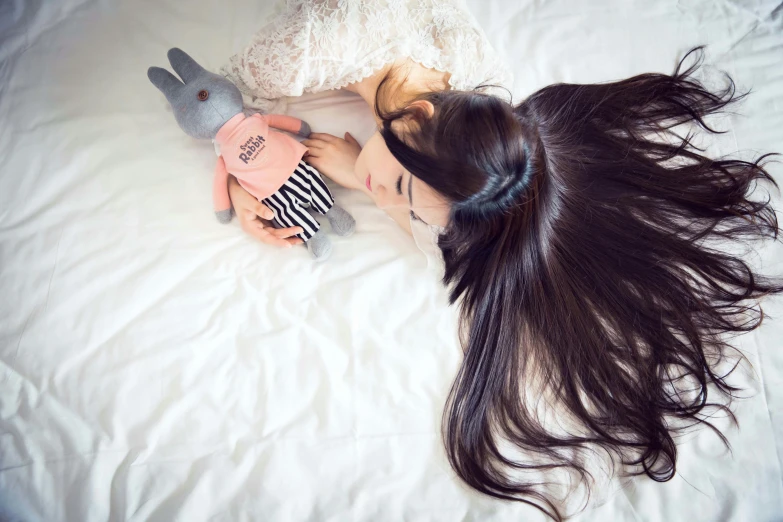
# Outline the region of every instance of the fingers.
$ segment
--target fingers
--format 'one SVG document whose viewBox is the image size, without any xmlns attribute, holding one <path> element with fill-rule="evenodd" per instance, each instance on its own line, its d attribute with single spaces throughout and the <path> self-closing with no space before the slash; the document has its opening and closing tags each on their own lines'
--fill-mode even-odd
<svg viewBox="0 0 783 522">
<path fill-rule="evenodd" d="M 305 139 L 299 142 L 306 146 L 310 149 L 320 149 L 325 148 L 328 144 L 322 140 Z"/>
<path fill-rule="evenodd" d="M 240 223 L 242 230 L 249 235 L 266 244 L 286 248 L 304 243 L 295 235 L 303 233 L 303 229 L 299 227 L 292 227 L 281 229 L 276 229 L 267 222 L 274 218 L 274 212 L 264 204 L 256 199 L 242 188 L 232 175 L 229 179 L 229 185 L 232 190 L 232 201 Z"/>
<path fill-rule="evenodd" d="M 242 212 L 239 216 L 243 221 L 254 221 L 258 217 L 263 219 L 270 220 L 274 218 L 274 213 L 264 204 L 254 199 Z"/>
<path fill-rule="evenodd" d="M 307 147 L 307 151 L 305 152 L 304 156 L 310 158 L 315 158 L 320 157 L 321 151 L 324 147 L 323 142 L 317 142 L 309 139 L 307 140 L 302 140 L 301 143 Z"/>
<path fill-rule="evenodd" d="M 300 142 L 309 148 L 323 148 L 327 145 L 332 144 L 339 143 L 342 139 L 327 133 L 311 133 L 309 137 Z M 345 141 L 351 141 L 358 144 L 357 140 L 349 133 L 345 132 Z"/>
<path fill-rule="evenodd" d="M 303 228 L 298 226 L 283 228 L 276 228 L 270 224 L 261 222 L 256 219 L 254 214 L 255 225 L 261 228 L 275 237 L 284 239 L 301 234 L 304 232 Z M 270 222 L 274 217 L 274 213 L 265 205 L 259 202 L 258 206 L 259 208 L 255 211 L 257 215 Z M 299 240 L 299 244 L 303 241 Z"/>
<path fill-rule="evenodd" d="M 305 155 L 308 159 L 321 157 L 327 149 L 327 147 L 332 147 L 343 141 L 345 141 L 360 148 L 362 147 L 353 136 L 346 132 L 344 140 L 330 134 L 324 133 L 311 133 L 308 139 L 305 139 L 300 142 L 308 148 L 308 149 Z"/>
<path fill-rule="evenodd" d="M 324 170 L 321 164 L 320 156 L 310 154 L 306 154 L 302 157 L 307 160 L 308 164 L 320 171 Z"/>
<path fill-rule="evenodd" d="M 257 212 L 253 209 L 246 209 L 240 217 L 244 222 L 251 222 L 258 221 L 258 216 Z"/>
<path fill-rule="evenodd" d="M 246 210 L 242 216 L 241 225 L 243 231 L 262 242 L 271 245 L 284 248 L 288 248 L 304 243 L 297 235 L 303 233 L 302 227 L 292 227 L 277 229 L 267 223 L 263 222 L 257 218 L 266 216 L 271 220 L 275 214 L 264 205 L 260 204 L 253 208 Z"/>
<path fill-rule="evenodd" d="M 253 211 L 256 215 L 264 219 L 270 220 L 274 218 L 274 214 L 272 210 L 271 210 L 264 204 L 258 201 L 254 206 Z"/>
<path fill-rule="evenodd" d="M 340 139 L 335 136 L 325 133 L 311 133 L 309 139 L 314 139 L 312 138 L 318 139 L 324 141 L 328 143 L 332 143 L 337 141 Z"/>
<path fill-rule="evenodd" d="M 260 226 L 258 226 L 255 232 L 250 232 L 250 234 L 266 244 L 283 248 L 290 248 L 294 245 L 292 245 L 284 239 L 278 238 L 271 234 L 270 234 L 268 230 Z"/>
<path fill-rule="evenodd" d="M 304 242 L 299 238 L 295 236 L 303 232 L 302 227 L 291 227 L 284 229 L 275 229 L 259 223 L 257 227 L 259 231 L 259 237 L 264 243 L 285 248 L 290 248 Z"/>
<path fill-rule="evenodd" d="M 242 230 L 249 235 L 267 244 L 274 244 L 277 239 L 266 231 L 260 224 L 260 222 L 242 221 L 241 226 Z"/>
<path fill-rule="evenodd" d="M 279 238 L 283 238 L 283 239 L 303 233 L 303 229 L 300 227 L 288 227 L 290 228 L 276 229 L 269 229 L 268 232 L 273 235 Z"/>
<path fill-rule="evenodd" d="M 251 236 L 266 244 L 283 248 L 288 248 L 303 243 L 301 239 L 295 236 L 295 234 L 303 232 L 300 227 L 293 227 L 289 229 L 285 229 L 277 230 L 271 227 L 265 225 L 256 219 L 252 222 L 246 221 L 242 223 L 242 229 Z M 295 237 L 287 237 L 290 235 Z"/>
</svg>

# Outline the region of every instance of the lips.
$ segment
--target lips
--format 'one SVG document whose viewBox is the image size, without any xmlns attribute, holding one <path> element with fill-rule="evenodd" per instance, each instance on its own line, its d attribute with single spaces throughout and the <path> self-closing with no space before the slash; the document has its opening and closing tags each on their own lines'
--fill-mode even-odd
<svg viewBox="0 0 783 522">
<path fill-rule="evenodd" d="M 369 174 L 366 179 L 366 186 L 370 192 L 371 191 L 372 191 L 371 181 L 371 177 Z"/>
</svg>

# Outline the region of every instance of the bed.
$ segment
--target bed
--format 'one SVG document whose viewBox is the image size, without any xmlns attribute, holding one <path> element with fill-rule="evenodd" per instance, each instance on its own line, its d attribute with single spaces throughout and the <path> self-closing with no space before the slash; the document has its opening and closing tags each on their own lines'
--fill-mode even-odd
<svg viewBox="0 0 783 522">
<path fill-rule="evenodd" d="M 188 138 L 176 125 L 162 95 L 147 82 L 146 67 L 165 64 L 165 50 L 178 45 L 214 71 L 245 43 L 262 22 L 285 7 L 283 2 L 194 0 L 188 1 L 3 0 L 0 4 L 0 435 L 0 521 L 473 521 L 546 520 L 529 506 L 492 500 L 463 486 L 447 463 L 440 436 L 441 409 L 460 361 L 455 309 L 449 308 L 435 270 L 407 235 L 363 196 L 335 188 L 336 196 L 359 222 L 352 238 L 335 238 L 332 259 L 314 265 L 303 248 L 285 252 L 256 243 L 233 225 L 216 224 L 209 201 L 214 153 L 209 144 Z M 551 82 L 604 82 L 647 71 L 670 72 L 689 47 L 706 43 L 708 66 L 729 72 L 752 96 L 720 122 L 728 132 L 713 144 L 713 153 L 783 151 L 783 4 L 776 0 L 551 0 L 468 0 L 469 7 L 500 54 L 513 68 L 515 101 Z M 767 318 L 759 329 L 734 342 L 752 362 L 732 377 L 748 397 L 734 403 L 739 429 L 719 419 L 733 450 L 729 452 L 705 429 L 680 440 L 677 477 L 663 484 L 642 477 L 610 491 L 595 492 L 600 501 L 574 518 L 581 521 L 783 521 L 783 299 L 766 300 Z M 351 92 L 331 91 L 289 100 L 288 113 L 307 120 L 315 130 L 339 135 L 348 130 L 364 144 L 375 128 L 367 107 Z M 766 272 L 783 275 L 783 247 L 765 243 L 753 258 Z M 783 183 L 783 165 L 771 165 L 771 173 Z M 779 192 L 771 195 L 783 209 Z"/>
</svg>

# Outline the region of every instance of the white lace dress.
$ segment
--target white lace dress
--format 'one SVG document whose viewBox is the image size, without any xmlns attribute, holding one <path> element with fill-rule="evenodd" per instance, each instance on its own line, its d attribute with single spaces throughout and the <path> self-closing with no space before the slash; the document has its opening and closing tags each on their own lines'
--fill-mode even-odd
<svg viewBox="0 0 783 522">
<path fill-rule="evenodd" d="M 511 90 L 513 78 L 509 68 L 494 51 L 481 27 L 461 0 L 288 0 L 285 10 L 260 30 L 245 49 L 231 58 L 220 72 L 234 82 L 243 94 L 245 105 L 265 112 L 286 113 L 287 97 L 340 88 L 368 77 L 385 65 L 406 57 L 426 67 L 450 74 L 449 84 L 453 90 L 470 90 L 481 84 L 496 84 Z M 411 223 L 417 243 L 431 262 L 439 257 L 434 243 L 438 230 L 415 221 Z M 501 89 L 486 88 L 482 92 L 508 97 L 508 93 Z"/>
</svg>

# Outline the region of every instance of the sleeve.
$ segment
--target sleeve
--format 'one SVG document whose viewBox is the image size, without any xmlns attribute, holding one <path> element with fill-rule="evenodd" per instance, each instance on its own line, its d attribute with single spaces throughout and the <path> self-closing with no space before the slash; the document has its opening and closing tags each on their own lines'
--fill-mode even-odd
<svg viewBox="0 0 783 522">
<path fill-rule="evenodd" d="M 245 106 L 268 113 L 286 113 L 288 97 L 341 88 L 370 76 L 384 65 L 404 57 L 451 74 L 449 82 L 453 89 L 469 90 L 484 82 L 497 83 L 510 88 L 513 81 L 510 70 L 493 49 L 483 30 L 462 0 L 364 0 L 360 2 L 296 0 L 288 0 L 283 11 L 270 19 L 254 36 L 249 44 L 221 67 L 220 72 L 237 86 L 242 93 Z"/>
<path fill-rule="evenodd" d="M 287 131 L 295 134 L 299 134 L 303 126 L 303 121 L 297 118 L 291 116 L 276 114 L 268 114 L 263 116 L 263 117 L 267 119 L 269 126 L 274 128 Z"/>
</svg>

